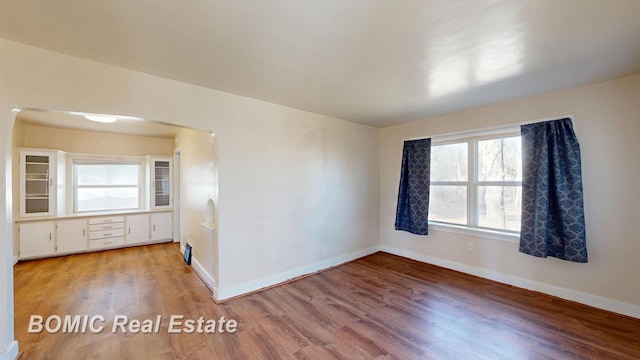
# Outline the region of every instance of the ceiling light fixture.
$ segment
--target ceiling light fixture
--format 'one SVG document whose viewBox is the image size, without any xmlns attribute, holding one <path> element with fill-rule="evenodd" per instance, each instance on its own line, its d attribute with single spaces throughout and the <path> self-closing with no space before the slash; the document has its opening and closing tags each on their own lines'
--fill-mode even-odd
<svg viewBox="0 0 640 360">
<path fill-rule="evenodd" d="M 96 115 L 84 115 L 85 118 L 92 121 L 103 123 L 112 123 L 116 122 L 118 118 L 114 116 Z"/>
</svg>

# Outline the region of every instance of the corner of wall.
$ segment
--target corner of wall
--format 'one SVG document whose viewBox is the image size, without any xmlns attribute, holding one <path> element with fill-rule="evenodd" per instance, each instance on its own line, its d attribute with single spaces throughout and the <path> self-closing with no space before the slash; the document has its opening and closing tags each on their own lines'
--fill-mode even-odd
<svg viewBox="0 0 640 360">
<path fill-rule="evenodd" d="M 13 341 L 5 352 L 0 352 L 0 360 L 14 360 L 18 359 L 19 352 L 18 343 L 17 341 Z"/>
</svg>

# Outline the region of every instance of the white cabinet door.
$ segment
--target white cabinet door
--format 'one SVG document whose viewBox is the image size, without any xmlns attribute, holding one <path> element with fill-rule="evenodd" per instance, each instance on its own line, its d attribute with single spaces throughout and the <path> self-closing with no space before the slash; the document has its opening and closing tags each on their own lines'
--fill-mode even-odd
<svg viewBox="0 0 640 360">
<path fill-rule="evenodd" d="M 150 207 L 152 209 L 170 209 L 172 206 L 172 178 L 173 174 L 172 167 L 172 158 L 150 158 L 150 178 L 151 182 Z"/>
<path fill-rule="evenodd" d="M 20 151 L 20 217 L 37 216 L 45 216 L 54 214 L 55 189 L 54 184 L 56 166 L 54 153 L 41 151 Z"/>
<path fill-rule="evenodd" d="M 172 227 L 173 221 L 171 212 L 164 212 L 160 213 L 151 213 L 151 241 L 164 240 L 171 240 L 173 237 L 173 231 Z"/>
<path fill-rule="evenodd" d="M 71 253 L 73 252 L 86 251 L 88 247 L 87 242 L 87 236 L 88 232 L 87 227 L 87 219 L 74 219 L 72 220 L 58 220 L 56 227 L 57 231 L 56 238 L 57 246 L 56 248 L 57 254 Z"/>
<path fill-rule="evenodd" d="M 148 242 L 150 239 L 150 219 L 149 214 L 142 214 L 140 215 L 130 215 L 126 216 L 126 231 L 125 235 L 127 244 L 134 244 Z"/>
<path fill-rule="evenodd" d="M 55 251 L 54 226 L 54 221 L 47 221 L 45 222 L 24 223 L 19 225 L 20 255 L 21 259 L 54 255 Z"/>
</svg>

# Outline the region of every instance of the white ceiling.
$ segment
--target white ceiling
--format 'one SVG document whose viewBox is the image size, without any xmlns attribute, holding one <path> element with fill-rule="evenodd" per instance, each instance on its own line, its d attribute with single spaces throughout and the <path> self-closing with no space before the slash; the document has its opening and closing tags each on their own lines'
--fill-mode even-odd
<svg viewBox="0 0 640 360">
<path fill-rule="evenodd" d="M 333 0 L 311 1 L 287 0 L 199 0 L 177 1 L 138 0 L 20 0 L 0 0 L 0 37 L 92 60 L 366 124 L 384 126 L 633 74 L 640 73 L 640 0 Z"/>
<path fill-rule="evenodd" d="M 50 127 L 92 131 L 142 136 L 162 138 L 173 138 L 183 129 L 180 127 L 139 119 L 134 119 L 120 118 L 114 123 L 101 123 L 88 120 L 81 114 L 72 114 L 65 112 L 47 111 L 32 109 L 26 109 L 19 112 L 15 119 L 26 124 L 45 126 Z"/>
</svg>

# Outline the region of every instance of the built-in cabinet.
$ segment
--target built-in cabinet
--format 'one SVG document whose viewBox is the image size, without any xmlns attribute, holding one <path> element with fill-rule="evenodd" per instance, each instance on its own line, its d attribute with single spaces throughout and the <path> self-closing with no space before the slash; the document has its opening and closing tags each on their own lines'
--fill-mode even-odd
<svg viewBox="0 0 640 360">
<path fill-rule="evenodd" d="M 146 166 L 145 183 L 140 188 L 143 201 L 139 212 L 96 214 L 85 213 L 71 214 L 71 208 L 66 207 L 66 202 L 73 203 L 72 163 L 78 154 L 69 154 L 67 164 L 67 154 L 61 151 L 23 148 L 19 150 L 20 182 L 19 216 L 16 222 L 20 253 L 18 259 L 27 259 L 106 249 L 155 242 L 169 241 L 173 239 L 173 195 L 172 178 L 173 174 L 172 157 L 148 156 L 143 159 Z"/>
<path fill-rule="evenodd" d="M 60 212 L 64 212 L 64 191 L 66 170 L 65 153 L 60 151 L 48 151 L 30 150 L 26 149 L 20 151 L 20 200 L 19 209 L 21 217 L 49 216 L 53 216 Z"/>
<path fill-rule="evenodd" d="M 85 251 L 87 248 L 87 219 L 69 219 L 67 220 L 60 220 L 56 221 L 56 254 L 64 254 Z"/>
<path fill-rule="evenodd" d="M 126 215 L 126 225 L 127 229 L 126 234 L 127 244 L 139 244 L 144 243 L 150 241 L 150 214 L 139 214 L 135 215 Z"/>
<path fill-rule="evenodd" d="M 152 213 L 150 221 L 151 221 L 151 241 L 157 241 L 169 239 L 173 239 L 173 217 L 171 212 L 165 212 L 161 213 Z"/>
<path fill-rule="evenodd" d="M 27 259 L 47 257 L 81 252 L 94 251 L 144 244 L 172 241 L 173 237 L 172 218 L 172 211 L 163 211 L 104 216 L 89 216 L 69 219 L 61 218 L 46 221 L 38 220 L 21 220 L 18 225 L 18 237 L 20 246 L 19 259 Z"/>
<path fill-rule="evenodd" d="M 20 258 L 30 258 L 50 256 L 55 253 L 55 238 L 54 240 L 55 225 L 55 221 L 47 221 L 43 222 L 37 222 L 21 224 L 18 229 L 20 240 Z"/>
<path fill-rule="evenodd" d="M 89 239 L 89 249 L 101 249 L 126 245 L 125 244 L 124 216 L 109 216 L 105 217 L 88 218 L 90 232 Z"/>
<path fill-rule="evenodd" d="M 150 188 L 149 205 L 150 209 L 164 209 L 171 208 L 173 199 L 172 196 L 172 159 L 168 157 L 148 157 L 148 163 L 150 183 Z"/>
</svg>

